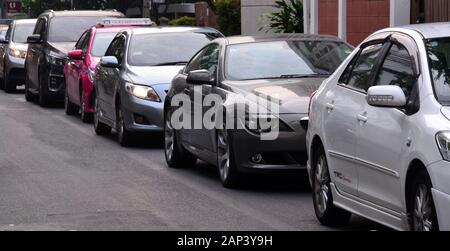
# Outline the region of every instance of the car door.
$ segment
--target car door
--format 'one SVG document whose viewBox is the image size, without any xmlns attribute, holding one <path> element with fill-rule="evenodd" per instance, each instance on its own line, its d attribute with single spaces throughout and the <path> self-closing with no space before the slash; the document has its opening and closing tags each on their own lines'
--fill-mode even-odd
<svg viewBox="0 0 450 251">
<path fill-rule="evenodd" d="M 406 167 L 402 161 L 411 144 L 410 119 L 415 111 L 418 100 L 418 80 L 414 58 L 418 55 L 415 43 L 412 39 L 402 35 L 395 35 L 392 40 L 396 42 L 389 43 L 389 50 L 380 66 L 379 72 L 374 78 L 373 85 L 396 85 L 402 88 L 406 95 L 408 104 L 413 108 L 400 109 L 373 107 L 365 103 L 359 112 L 358 131 L 358 145 L 357 150 L 360 163 L 358 167 L 359 183 L 359 195 L 363 199 L 397 212 L 402 212 L 403 200 L 400 177 L 401 169 Z"/>
<path fill-rule="evenodd" d="M 364 89 L 373 73 L 373 69 L 383 50 L 383 42 L 361 47 L 360 51 L 351 62 L 339 80 L 337 85 L 331 88 L 323 95 L 324 99 L 323 125 L 326 133 L 325 137 L 330 171 L 330 174 L 333 178 L 335 184 L 340 191 L 354 196 L 358 196 L 358 180 L 357 165 L 354 160 L 357 159 L 357 140 L 358 126 L 357 115 L 363 108 L 365 101 Z"/>
<path fill-rule="evenodd" d="M 212 93 L 215 87 L 211 85 L 207 85 L 195 86 L 190 84 L 186 84 L 190 91 L 189 93 L 193 106 L 192 118 L 195 128 L 190 133 L 191 138 L 190 143 L 194 146 L 204 151 L 207 158 L 216 159 L 212 156 L 215 151 L 212 140 L 212 134 L 213 130 L 209 130 L 204 127 L 203 120 L 205 112 L 211 108 L 210 106 L 204 106 L 203 102 L 206 96 Z M 217 80 L 217 72 L 219 59 L 220 45 L 216 43 L 214 43 L 207 46 L 204 50 L 198 57 L 194 64 L 188 68 L 189 71 L 198 70 L 206 70 L 210 73 L 211 79 Z"/>
<path fill-rule="evenodd" d="M 74 59 L 69 59 L 68 62 L 67 69 L 66 82 L 67 86 L 66 87 L 70 98 L 72 102 L 79 105 L 80 98 L 79 95 L 79 87 L 80 75 L 83 70 L 84 66 L 84 60 Z M 83 34 L 73 49 L 80 50 L 84 50 L 87 48 L 91 33 L 88 31 Z"/>
<path fill-rule="evenodd" d="M 27 71 L 28 77 L 30 81 L 30 85 L 31 89 L 37 90 L 39 83 L 39 65 L 41 60 L 43 60 L 43 56 L 44 42 L 37 44 L 30 44 L 27 57 L 28 57 L 27 62 Z M 47 22 L 46 18 L 39 18 L 36 25 L 35 29 L 33 33 L 35 35 L 40 35 L 41 41 L 45 41 Z"/>
<path fill-rule="evenodd" d="M 115 98 L 118 88 L 121 82 L 121 74 L 122 66 L 124 58 L 126 43 L 126 36 L 122 34 L 115 38 L 114 47 L 112 51 L 111 50 L 111 55 L 117 58 L 120 67 L 110 68 L 106 68 L 106 77 L 103 83 L 105 111 L 105 116 L 112 121 L 116 121 Z"/>
</svg>

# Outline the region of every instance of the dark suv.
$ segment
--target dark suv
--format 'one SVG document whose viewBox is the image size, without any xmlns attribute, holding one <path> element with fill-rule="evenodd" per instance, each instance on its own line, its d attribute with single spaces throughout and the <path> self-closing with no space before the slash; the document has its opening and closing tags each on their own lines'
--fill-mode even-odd
<svg viewBox="0 0 450 251">
<path fill-rule="evenodd" d="M 50 101 L 56 101 L 63 100 L 65 91 L 64 70 L 65 63 L 67 56 L 67 52 L 73 48 L 76 42 L 84 31 L 90 27 L 98 23 L 104 18 L 108 18 L 115 17 L 120 18 L 125 16 L 121 13 L 116 11 L 46 11 L 39 16 L 36 26 L 32 35 L 28 37 L 27 41 L 29 45 L 25 66 L 26 72 L 25 94 L 27 102 L 33 100 L 35 96 L 39 96 L 39 104 L 44 107 L 49 105 Z"/>
</svg>

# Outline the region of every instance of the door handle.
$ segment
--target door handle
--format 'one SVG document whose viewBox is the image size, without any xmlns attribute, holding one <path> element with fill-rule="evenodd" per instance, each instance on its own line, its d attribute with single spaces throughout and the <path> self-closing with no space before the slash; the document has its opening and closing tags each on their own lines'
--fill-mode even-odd
<svg viewBox="0 0 450 251">
<path fill-rule="evenodd" d="M 330 103 L 327 103 L 326 106 L 327 110 L 330 112 L 334 110 L 335 108 L 334 102 Z"/>
<path fill-rule="evenodd" d="M 366 115 L 367 115 L 365 112 L 364 114 L 360 114 L 357 116 L 357 120 L 360 122 L 365 123 L 369 120 L 368 119 Z"/>
</svg>

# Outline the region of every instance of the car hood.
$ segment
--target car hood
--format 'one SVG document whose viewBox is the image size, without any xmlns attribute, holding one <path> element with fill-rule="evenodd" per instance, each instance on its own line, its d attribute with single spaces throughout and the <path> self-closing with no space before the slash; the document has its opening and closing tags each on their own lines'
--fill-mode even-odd
<svg viewBox="0 0 450 251">
<path fill-rule="evenodd" d="M 10 42 L 12 43 L 8 46 L 12 49 L 15 49 L 23 51 L 27 51 L 28 47 L 28 44 L 24 43 L 18 43 Z"/>
<path fill-rule="evenodd" d="M 68 51 L 72 50 L 74 48 L 75 44 L 74 42 L 60 42 L 56 43 L 57 42 L 48 44 L 52 47 L 51 50 L 58 53 L 58 54 L 62 54 L 67 55 Z"/>
<path fill-rule="evenodd" d="M 133 82 L 137 84 L 142 84 L 151 86 L 161 84 L 171 84 L 172 80 L 185 66 L 159 66 L 139 67 L 135 67 L 130 67 L 128 71 L 128 75 Z"/>
<path fill-rule="evenodd" d="M 251 94 L 264 98 L 264 96 L 269 97 L 280 104 L 280 114 L 307 114 L 311 94 L 318 89 L 321 84 L 326 78 L 306 78 L 304 79 L 272 79 L 241 81 L 227 81 L 223 83 L 229 87 L 232 92 L 245 96 Z"/>
</svg>

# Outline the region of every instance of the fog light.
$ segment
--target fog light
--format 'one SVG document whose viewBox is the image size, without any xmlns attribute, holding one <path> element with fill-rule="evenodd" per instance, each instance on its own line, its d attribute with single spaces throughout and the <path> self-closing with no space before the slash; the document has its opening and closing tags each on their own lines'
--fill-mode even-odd
<svg viewBox="0 0 450 251">
<path fill-rule="evenodd" d="M 251 161 L 256 164 L 261 164 L 263 161 L 263 156 L 261 154 L 257 154 L 253 156 L 252 155 Z"/>
</svg>

